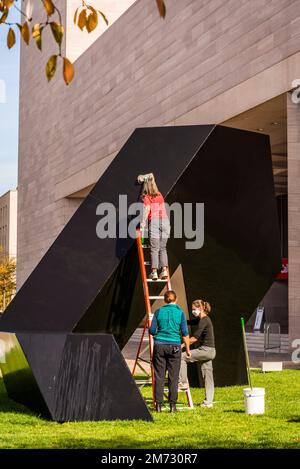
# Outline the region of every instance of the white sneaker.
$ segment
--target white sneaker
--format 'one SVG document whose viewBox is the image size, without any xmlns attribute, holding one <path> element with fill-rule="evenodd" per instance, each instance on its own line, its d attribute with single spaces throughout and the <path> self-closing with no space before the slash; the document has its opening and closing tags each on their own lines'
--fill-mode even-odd
<svg viewBox="0 0 300 469">
<path fill-rule="evenodd" d="M 189 384 L 187 383 L 180 383 L 182 382 L 178 383 L 178 390 L 187 390 L 189 388 Z"/>
<path fill-rule="evenodd" d="M 158 276 L 157 271 L 152 271 L 150 274 L 150 279 L 155 281 L 158 280 Z"/>
<path fill-rule="evenodd" d="M 163 268 L 161 272 L 159 277 L 161 281 L 162 280 L 167 280 L 168 278 L 168 270 L 165 268 Z"/>
<path fill-rule="evenodd" d="M 212 404 L 208 404 L 204 402 L 201 404 L 202 409 L 203 408 L 213 408 L 213 404 L 211 403 Z"/>
</svg>

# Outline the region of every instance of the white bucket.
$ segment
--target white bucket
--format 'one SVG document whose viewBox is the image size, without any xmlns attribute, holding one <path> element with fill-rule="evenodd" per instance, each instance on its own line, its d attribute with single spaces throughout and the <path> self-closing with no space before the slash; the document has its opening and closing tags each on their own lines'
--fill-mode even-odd
<svg viewBox="0 0 300 469">
<path fill-rule="evenodd" d="M 247 414 L 264 414 L 265 408 L 265 388 L 247 388 L 243 389 L 246 415 Z"/>
</svg>

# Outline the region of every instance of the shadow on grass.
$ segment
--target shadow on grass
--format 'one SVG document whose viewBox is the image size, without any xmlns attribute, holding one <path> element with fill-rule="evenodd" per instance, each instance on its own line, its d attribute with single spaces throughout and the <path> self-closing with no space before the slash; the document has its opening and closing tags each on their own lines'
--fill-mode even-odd
<svg viewBox="0 0 300 469">
<path fill-rule="evenodd" d="M 5 390 L 0 390 L 0 414 L 13 414 L 23 416 L 25 415 L 29 417 L 34 417 L 39 419 L 43 421 L 50 421 L 48 418 L 31 410 L 27 407 L 9 398 Z"/>
<path fill-rule="evenodd" d="M 297 416 L 297 417 L 287 420 L 288 423 L 300 423 L 300 416 Z"/>
<path fill-rule="evenodd" d="M 168 441 L 168 438 L 162 440 L 158 438 L 146 438 L 142 441 L 136 438 L 132 438 L 125 436 L 119 439 L 81 438 L 77 439 L 71 438 L 70 439 L 64 438 L 56 442 L 55 446 L 52 446 L 53 449 L 112 449 L 186 449 L 260 449 L 299 448 L 299 442 L 280 445 L 276 442 L 272 441 L 260 441 L 254 442 L 242 441 L 237 438 L 227 439 L 209 439 L 205 438 L 203 442 L 196 438 L 192 441 L 185 438 L 179 434 L 177 440 Z"/>
<path fill-rule="evenodd" d="M 234 409 L 232 410 L 225 410 L 222 412 L 228 413 L 232 413 L 245 414 L 245 411 L 244 410 L 240 410 Z"/>
<path fill-rule="evenodd" d="M 51 423 L 51 419 L 39 414 L 32 411 L 28 408 L 19 404 L 13 402 L 12 400 L 10 405 L 6 404 L 4 406 L 0 399 L 0 415 L 3 414 L 12 414 L 16 416 L 25 416 L 39 419 L 40 421 L 47 422 Z"/>
</svg>

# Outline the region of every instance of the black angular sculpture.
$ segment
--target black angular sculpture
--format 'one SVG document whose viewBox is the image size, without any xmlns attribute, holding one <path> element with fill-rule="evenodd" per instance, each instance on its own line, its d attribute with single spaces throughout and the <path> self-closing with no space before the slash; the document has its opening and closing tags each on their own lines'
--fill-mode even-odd
<svg viewBox="0 0 300 469">
<path fill-rule="evenodd" d="M 5 312 L 0 322 L 0 330 L 7 332 L 7 340 L 16 344 L 6 347 L 9 351 L 6 364 L 1 366 L 9 395 L 35 409 L 46 413 L 56 420 L 152 419 L 120 352 L 144 316 L 143 296 L 134 239 L 99 239 L 96 235 L 96 208 L 100 202 L 108 202 L 118 207 L 120 193 L 128 196 L 128 205 L 138 200 L 140 187 L 134 184 L 138 174 L 151 172 L 155 174 L 160 189 L 169 203 L 203 202 L 205 206 L 205 245 L 199 250 L 185 250 L 185 239 L 171 238 L 168 245 L 171 273 L 180 263 L 183 269 L 188 301 L 201 297 L 212 303 L 216 337 L 217 357 L 215 361 L 216 385 L 236 384 L 245 382 L 245 365 L 241 351 L 240 314 L 248 318 L 271 284 L 280 267 L 279 233 L 273 183 L 272 166 L 268 136 L 220 126 L 201 126 L 165 127 L 136 129 L 124 146 L 29 277 Z M 16 360 L 16 353 L 23 354 L 22 367 Z M 17 336 L 20 347 L 13 337 L 14 332 Z"/>
</svg>

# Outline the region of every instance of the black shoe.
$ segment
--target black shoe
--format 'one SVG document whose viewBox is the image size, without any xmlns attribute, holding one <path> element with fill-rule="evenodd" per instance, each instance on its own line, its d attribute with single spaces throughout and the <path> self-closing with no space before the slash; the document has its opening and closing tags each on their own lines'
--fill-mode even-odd
<svg viewBox="0 0 300 469">
<path fill-rule="evenodd" d="M 176 404 L 172 403 L 170 405 L 170 412 L 173 413 L 173 412 L 177 412 Z"/>
<path fill-rule="evenodd" d="M 156 412 L 162 412 L 162 404 L 156 403 L 155 408 Z"/>
</svg>

